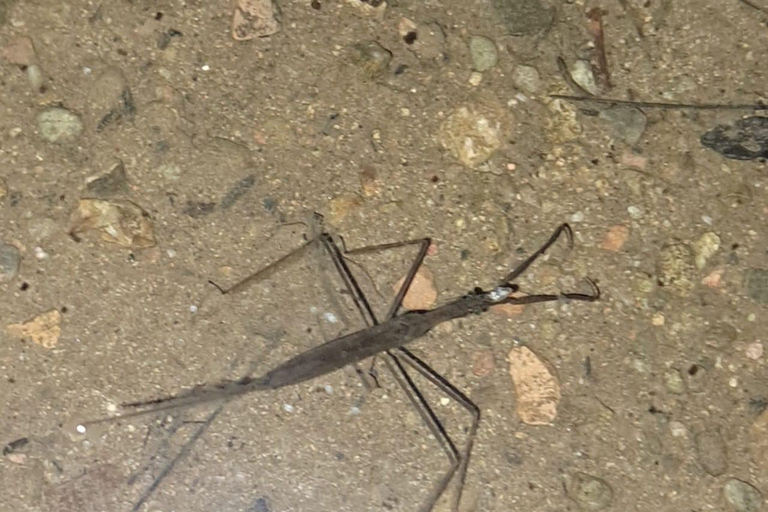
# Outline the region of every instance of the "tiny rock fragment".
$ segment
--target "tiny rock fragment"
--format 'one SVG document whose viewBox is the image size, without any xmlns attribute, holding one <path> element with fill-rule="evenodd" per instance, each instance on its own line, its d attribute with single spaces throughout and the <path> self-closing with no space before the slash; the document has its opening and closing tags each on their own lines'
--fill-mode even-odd
<svg viewBox="0 0 768 512">
<path fill-rule="evenodd" d="M 118 160 L 114 162 L 109 172 L 97 178 L 90 181 L 86 184 L 86 192 L 93 197 L 104 198 L 123 195 L 129 193 L 129 188 L 124 163 Z"/>
<path fill-rule="evenodd" d="M 723 268 L 718 268 L 713 270 L 706 276 L 702 280 L 702 284 L 711 288 L 720 288 L 722 281 L 722 276 L 724 275 L 725 269 Z"/>
<path fill-rule="evenodd" d="M 386 10 L 388 5 L 386 0 L 348 0 L 345 2 L 355 8 L 355 12 L 362 16 L 377 19 L 383 19 Z"/>
<path fill-rule="evenodd" d="M 754 360 L 758 360 L 763 354 L 763 346 L 761 342 L 753 342 L 748 345 L 745 351 L 745 355 L 750 359 Z"/>
<path fill-rule="evenodd" d="M 398 33 L 402 38 L 406 38 L 412 34 L 415 34 L 417 30 L 417 24 L 413 21 L 404 17 L 399 20 L 397 25 Z"/>
<path fill-rule="evenodd" d="M 759 268 L 751 268 L 745 271 L 745 275 L 744 282 L 747 294 L 751 299 L 761 304 L 768 304 L 768 270 Z"/>
<path fill-rule="evenodd" d="M 606 234 L 601 245 L 602 249 L 614 252 L 616 252 L 620 250 L 629 238 L 629 227 L 622 225 L 617 225 L 610 228 Z"/>
<path fill-rule="evenodd" d="M 469 43 L 470 53 L 474 69 L 479 72 L 484 72 L 496 66 L 498 59 L 498 52 L 495 41 L 483 36 L 472 36 Z"/>
<path fill-rule="evenodd" d="M 79 116 L 71 111 L 60 107 L 50 107 L 39 113 L 36 118 L 38 128 L 38 132 L 41 138 L 48 142 L 55 143 L 67 143 L 76 140 L 81 134 L 83 130 L 83 124 Z"/>
<path fill-rule="evenodd" d="M 658 256 L 657 264 L 658 274 L 658 282 L 660 286 L 667 287 L 677 293 L 680 297 L 686 297 L 694 286 L 694 278 L 696 274 L 696 268 L 694 262 L 695 257 L 694 252 L 687 244 L 676 242 L 664 246 Z"/>
<path fill-rule="evenodd" d="M 10 324 L 5 328 L 10 335 L 25 339 L 30 339 L 36 344 L 46 348 L 52 348 L 57 345 L 61 332 L 60 321 L 61 323 L 61 315 L 58 310 L 52 310 L 41 314 L 28 322 L 17 324 Z"/>
<path fill-rule="evenodd" d="M 493 354 L 490 350 L 481 350 L 472 354 L 472 370 L 474 374 L 479 377 L 486 377 L 492 375 L 495 368 L 495 364 Z"/>
<path fill-rule="evenodd" d="M 92 230 L 101 231 L 101 239 L 106 242 L 134 248 L 147 248 L 155 246 L 156 242 L 152 223 L 147 213 L 137 205 L 127 200 L 117 200 L 81 199 L 71 217 L 68 233 L 75 238 L 77 233 Z"/>
<path fill-rule="evenodd" d="M 7 282 L 13 279 L 17 275 L 20 264 L 20 256 L 18 248 L 12 245 L 0 241 L 0 283 Z"/>
<path fill-rule="evenodd" d="M 700 140 L 702 145 L 719 153 L 726 158 L 740 160 L 751 160 L 759 158 L 768 158 L 768 116 L 751 116 L 739 120 L 730 125 L 719 125 L 703 135 Z"/>
<path fill-rule="evenodd" d="M 589 511 L 597 511 L 605 509 L 610 506 L 613 498 L 613 492 L 611 486 L 604 480 L 598 477 L 582 472 L 578 472 L 571 477 L 566 483 L 566 490 L 568 497 L 577 503 L 582 510 Z"/>
<path fill-rule="evenodd" d="M 376 41 L 365 41 L 351 46 L 348 50 L 347 59 L 350 64 L 354 65 L 357 71 L 359 78 L 364 81 L 372 80 L 381 75 L 387 70 L 392 58 L 392 53 Z"/>
<path fill-rule="evenodd" d="M 329 213 L 328 217 L 331 224 L 336 224 L 340 222 L 352 212 L 360 208 L 363 204 L 363 199 L 359 196 L 355 194 L 344 194 L 331 199 L 328 206 Z"/>
<path fill-rule="evenodd" d="M 574 81 L 585 90 L 591 94 L 596 95 L 600 92 L 596 82 L 595 77 L 589 62 L 582 60 L 577 60 L 573 65 L 570 74 Z"/>
<path fill-rule="evenodd" d="M 469 168 L 476 168 L 488 160 L 502 144 L 511 123 L 511 117 L 495 101 L 468 103 L 458 108 L 450 114 L 440 127 L 439 136 L 441 145 L 465 166 Z"/>
<path fill-rule="evenodd" d="M 33 64 L 36 59 L 34 45 L 32 39 L 26 36 L 22 36 L 11 39 L 9 43 L 0 50 L 0 56 L 9 63 L 21 66 L 29 66 Z"/>
<path fill-rule="evenodd" d="M 579 121 L 576 107 L 563 100 L 556 99 L 547 103 L 548 115 L 545 121 L 545 126 L 548 138 L 552 143 L 559 144 L 570 142 L 578 139 L 582 132 L 583 128 Z"/>
<path fill-rule="evenodd" d="M 723 489 L 726 500 L 733 509 L 738 512 L 757 512 L 762 508 L 763 502 L 763 498 L 759 490 L 750 484 L 746 482 L 736 479 L 730 479 L 725 485 Z"/>
<path fill-rule="evenodd" d="M 432 308 L 436 302 L 438 294 L 434 284 L 434 278 L 430 269 L 422 265 L 416 273 L 412 282 L 406 294 L 403 299 L 402 305 L 405 309 L 413 311 L 422 310 L 426 310 Z M 402 277 L 393 287 L 393 291 L 396 295 L 406 280 Z"/>
<path fill-rule="evenodd" d="M 232 20 L 231 35 L 237 41 L 245 41 L 257 38 L 267 37 L 280 31 L 280 25 L 276 17 L 276 11 L 272 0 L 235 0 Z"/>
<path fill-rule="evenodd" d="M 719 430 L 715 429 L 711 429 L 698 433 L 694 439 L 699 463 L 706 472 L 712 476 L 719 476 L 725 473 L 727 469 L 727 455 L 725 442 Z"/>
<path fill-rule="evenodd" d="M 27 457 L 27 455 L 23 453 L 12 453 L 8 455 L 7 454 L 7 459 L 11 462 L 21 465 L 25 464 Z"/>
<path fill-rule="evenodd" d="M 518 347 L 509 352 L 508 360 L 510 365 L 509 372 L 515 388 L 517 412 L 523 422 L 532 425 L 550 425 L 557 415 L 557 407 L 561 396 L 559 383 L 546 364 L 532 351 L 526 347 Z"/>
<path fill-rule="evenodd" d="M 380 190 L 380 185 L 375 168 L 367 166 L 360 171 L 360 180 L 361 186 L 364 196 L 369 198 L 378 194 Z"/>
<path fill-rule="evenodd" d="M 721 241 L 719 236 L 711 231 L 702 235 L 693 245 L 695 256 L 695 264 L 698 269 L 702 269 L 706 266 L 707 260 L 716 253 L 720 246 Z"/>
<path fill-rule="evenodd" d="M 685 391 L 685 382 L 679 370 L 669 369 L 666 373 L 665 371 L 664 379 L 666 387 L 671 393 L 678 394 L 683 394 Z"/>
</svg>

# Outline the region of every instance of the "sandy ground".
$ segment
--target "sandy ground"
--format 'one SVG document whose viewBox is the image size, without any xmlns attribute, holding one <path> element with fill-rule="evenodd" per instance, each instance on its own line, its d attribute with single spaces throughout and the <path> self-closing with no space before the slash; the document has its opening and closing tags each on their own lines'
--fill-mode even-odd
<svg viewBox="0 0 768 512">
<path fill-rule="evenodd" d="M 594 278 L 603 293 L 599 303 L 557 302 L 508 313 L 476 316 L 442 325 L 410 347 L 475 402 L 483 413 L 459 510 L 758 511 L 768 493 L 768 323 L 768 198 L 765 160 L 729 160 L 699 142 L 704 133 L 755 111 L 641 108 L 617 120 L 606 105 L 554 101 L 549 94 L 581 94 L 557 62 L 560 57 L 583 88 L 610 98 L 675 103 L 754 103 L 765 99 L 768 7 L 765 1 L 607 2 L 396 1 L 377 7 L 353 0 L 282 1 L 277 5 L 279 32 L 249 41 L 234 41 L 227 2 L 167 1 L 0 1 L 0 303 L 0 508 L 4 511 L 418 511 L 447 465 L 446 457 L 381 361 L 377 363 L 380 388 L 367 389 L 351 368 L 297 386 L 217 404 L 95 427 L 80 436 L 73 427 L 82 421 L 116 414 L 119 404 L 268 369 L 291 355 L 364 326 L 323 251 L 313 251 L 241 293 L 220 296 L 209 280 L 226 287 L 305 243 L 313 211 L 349 248 L 426 237 L 434 244 L 426 261 L 441 303 L 476 287 L 490 288 L 565 221 L 576 233 L 572 252 L 559 244 L 519 281 L 526 292 L 588 291 L 583 278 Z M 548 367 L 561 387 L 557 415 L 548 425 L 525 424 L 507 360 L 514 347 L 528 346 Z M 414 247 L 350 258 L 380 317 L 415 253 Z M 416 378 L 460 448 L 465 441 L 470 415 Z M 603 68 L 587 11 L 601 7 L 606 62 Z M 104 230 L 75 212 L 106 207 L 113 216 Z"/>
</svg>

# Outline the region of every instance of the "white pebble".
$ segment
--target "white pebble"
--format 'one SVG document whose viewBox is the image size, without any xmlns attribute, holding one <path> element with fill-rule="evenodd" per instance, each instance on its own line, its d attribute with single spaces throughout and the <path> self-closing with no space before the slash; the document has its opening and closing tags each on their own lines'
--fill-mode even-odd
<svg viewBox="0 0 768 512">
<path fill-rule="evenodd" d="M 736 377 L 732 377 L 729 381 L 729 386 L 733 388 L 739 387 L 738 386 L 738 378 Z"/>
<path fill-rule="evenodd" d="M 110 412 L 114 412 L 118 409 L 117 408 L 116 404 L 112 403 L 108 403 L 106 407 L 107 411 Z"/>
<path fill-rule="evenodd" d="M 349 414 L 352 415 L 359 415 L 361 411 L 360 407 L 354 406 L 349 409 Z"/>
<path fill-rule="evenodd" d="M 641 219 L 644 213 L 642 209 L 642 208 L 633 205 L 628 207 L 627 210 L 630 216 L 634 219 Z"/>
<path fill-rule="evenodd" d="M 450 404 L 450 399 L 447 397 L 442 397 L 440 400 L 440 404 L 444 406 L 446 406 Z"/>
<path fill-rule="evenodd" d="M 92 73 L 92 69 L 89 67 L 84 67 L 83 69 L 83 73 L 86 75 L 90 75 Z"/>
<path fill-rule="evenodd" d="M 324 391 L 328 394 L 330 395 L 333 394 L 333 389 L 331 385 L 325 385 L 324 387 Z"/>
<path fill-rule="evenodd" d="M 47 258 L 48 254 L 40 247 L 35 247 L 34 249 L 34 253 L 36 257 L 36 258 L 41 260 Z"/>
<path fill-rule="evenodd" d="M 338 323 L 338 318 L 334 314 L 330 312 L 327 312 L 323 314 L 323 318 L 327 323 L 334 324 Z"/>
<path fill-rule="evenodd" d="M 763 353 L 763 347 L 762 343 L 758 342 L 754 342 L 749 345 L 746 350 L 746 354 L 748 358 L 755 360 L 759 359 Z"/>
<path fill-rule="evenodd" d="M 687 430 L 686 426 L 682 423 L 678 421 L 671 421 L 669 424 L 670 431 L 673 437 L 685 437 L 687 434 Z"/>
<path fill-rule="evenodd" d="M 283 410 L 288 413 L 293 413 L 295 410 L 294 406 L 293 406 L 289 404 L 284 404 L 283 406 Z"/>
<path fill-rule="evenodd" d="M 210 66 L 207 64 L 205 64 L 200 68 L 204 71 L 208 71 L 210 70 Z"/>
<path fill-rule="evenodd" d="M 195 305 L 191 305 L 189 308 L 190 312 L 193 314 L 197 313 L 198 311 L 198 307 Z"/>
<path fill-rule="evenodd" d="M 167 252 L 168 257 L 173 258 L 175 258 L 177 254 L 177 252 L 176 251 L 172 249 L 168 249 Z"/>
<path fill-rule="evenodd" d="M 584 219 L 584 213 L 580 211 L 578 211 L 570 216 L 570 221 L 574 223 L 582 222 Z"/>
<path fill-rule="evenodd" d="M 705 215 L 703 216 L 702 217 L 702 221 L 708 225 L 710 225 L 710 227 L 713 223 L 713 219 L 709 216 Z"/>
<path fill-rule="evenodd" d="M 81 434 L 84 434 L 86 431 L 86 427 L 83 425 L 77 425 L 76 427 L 76 431 Z"/>
</svg>

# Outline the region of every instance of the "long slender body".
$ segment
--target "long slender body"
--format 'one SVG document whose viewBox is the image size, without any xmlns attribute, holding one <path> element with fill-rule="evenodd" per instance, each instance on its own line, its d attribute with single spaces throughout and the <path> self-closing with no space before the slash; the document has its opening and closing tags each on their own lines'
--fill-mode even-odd
<svg viewBox="0 0 768 512">
<path fill-rule="evenodd" d="M 403 346 L 423 336 L 440 323 L 487 310 L 490 305 L 499 301 L 489 298 L 490 293 L 464 296 L 431 310 L 409 312 L 372 327 L 343 336 L 306 351 L 287 361 L 270 371 L 262 377 L 265 387 L 273 389 L 295 384 L 324 375 L 382 352 Z"/>
<path fill-rule="evenodd" d="M 237 381 L 226 381 L 216 384 L 202 386 L 174 396 L 124 404 L 128 407 L 154 406 L 149 410 L 130 413 L 120 416 L 126 418 L 150 412 L 174 409 L 262 390 L 270 390 L 292 385 L 322 376 L 382 352 L 403 346 L 421 337 L 441 323 L 485 311 L 492 305 L 505 302 L 526 303 L 541 300 L 526 300 L 546 297 L 550 300 L 557 296 L 536 296 L 516 298 L 508 296 L 516 288 L 500 287 L 488 292 L 463 296 L 434 309 L 426 311 L 412 311 L 392 318 L 385 322 L 335 339 L 308 350 L 286 361 L 260 377 L 246 377 Z"/>
<path fill-rule="evenodd" d="M 124 407 L 153 406 L 148 408 L 114 417 L 88 422 L 83 425 L 126 418 L 214 401 L 258 391 L 271 390 L 300 383 L 332 372 L 382 352 L 404 346 L 427 333 L 436 326 L 443 322 L 487 311 L 490 306 L 496 304 L 527 304 L 564 299 L 591 301 L 599 299 L 599 291 L 591 281 L 595 293 L 591 295 L 572 293 L 553 295 L 540 294 L 513 298 L 510 294 L 518 289 L 515 285 L 501 286 L 491 291 L 462 296 L 432 310 L 424 311 L 413 311 L 394 317 L 383 323 L 335 339 L 308 350 L 281 364 L 260 377 L 245 377 L 239 380 L 201 386 L 173 396 L 123 404 Z"/>
</svg>

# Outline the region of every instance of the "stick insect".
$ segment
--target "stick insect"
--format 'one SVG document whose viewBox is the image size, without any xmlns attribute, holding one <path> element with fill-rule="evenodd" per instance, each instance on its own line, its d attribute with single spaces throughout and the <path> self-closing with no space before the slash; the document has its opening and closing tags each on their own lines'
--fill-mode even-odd
<svg viewBox="0 0 768 512">
<path fill-rule="evenodd" d="M 452 483 L 456 482 L 450 508 L 457 511 L 473 443 L 480 421 L 480 410 L 464 393 L 406 348 L 407 344 L 423 336 L 439 324 L 452 320 L 486 312 L 492 306 L 502 304 L 522 305 L 563 300 L 592 302 L 600 298 L 600 290 L 590 278 L 591 293 L 576 293 L 515 295 L 521 289 L 514 282 L 562 236 L 566 236 L 569 250 L 573 244 L 573 234 L 568 224 L 561 224 L 540 248 L 519 264 L 501 280 L 499 285 L 488 291 L 476 289 L 430 310 L 399 313 L 403 300 L 427 253 L 431 240 L 426 238 L 347 250 L 339 245 L 327 231 L 322 230 L 304 245 L 227 289 L 216 286 L 224 296 L 244 289 L 273 272 L 280 265 L 297 258 L 315 244 L 319 244 L 329 256 L 367 326 L 363 329 L 337 338 L 305 351 L 258 377 L 248 375 L 239 379 L 204 385 L 173 395 L 121 404 L 127 411 L 119 415 L 78 424 L 78 430 L 83 433 L 89 426 L 213 402 L 221 402 L 177 456 L 162 471 L 131 510 L 138 511 L 180 459 L 188 454 L 192 445 L 215 419 L 229 400 L 252 392 L 273 390 L 304 382 L 383 354 L 385 364 L 440 444 L 450 463 L 420 510 L 431 512 Z M 346 256 L 396 248 L 409 245 L 418 246 L 418 253 L 383 320 L 377 318 L 348 265 Z M 408 370 L 415 371 L 464 408 L 472 417 L 464 448 L 460 450 L 414 381 Z"/>
</svg>

